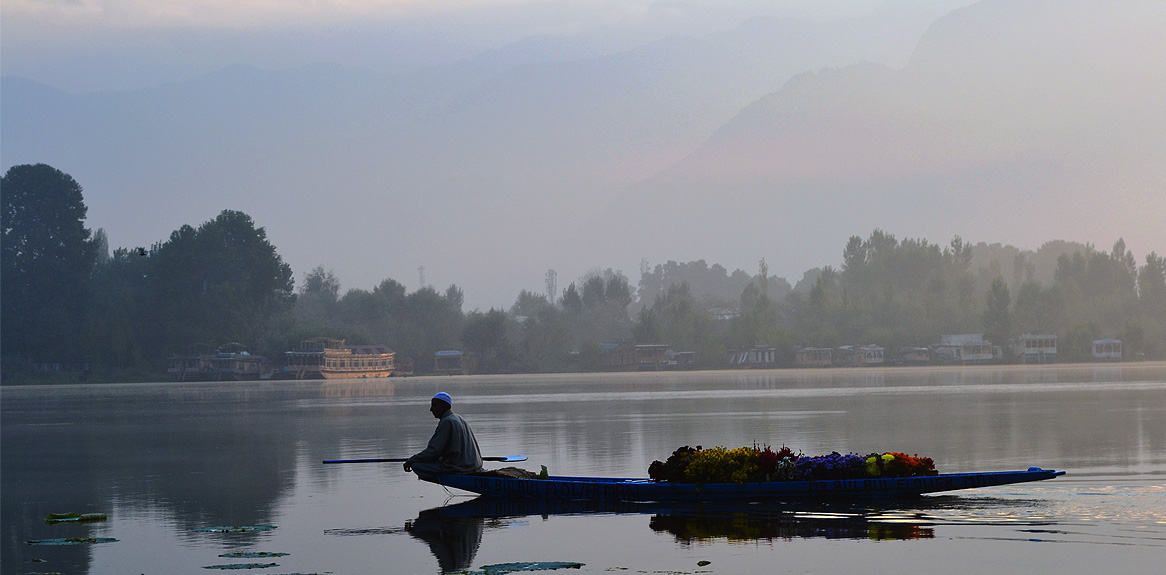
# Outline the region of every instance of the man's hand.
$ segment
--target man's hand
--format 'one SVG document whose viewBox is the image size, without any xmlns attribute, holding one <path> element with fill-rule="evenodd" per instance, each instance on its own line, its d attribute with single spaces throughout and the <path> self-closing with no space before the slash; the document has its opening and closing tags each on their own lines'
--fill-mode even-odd
<svg viewBox="0 0 1166 575">
<path fill-rule="evenodd" d="M 411 472 L 412 470 L 412 466 L 410 462 L 407 461 L 403 463 L 403 468 L 405 472 Z"/>
</svg>

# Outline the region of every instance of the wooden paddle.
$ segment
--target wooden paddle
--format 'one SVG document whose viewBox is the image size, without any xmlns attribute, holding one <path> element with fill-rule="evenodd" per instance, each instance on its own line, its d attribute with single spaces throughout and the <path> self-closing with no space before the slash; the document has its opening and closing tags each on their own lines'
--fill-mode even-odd
<svg viewBox="0 0 1166 575">
<path fill-rule="evenodd" d="M 371 458 L 369 459 L 328 460 L 323 460 L 323 464 L 361 463 L 405 462 L 408 458 Z M 524 455 L 509 455 L 505 456 L 491 456 L 481 457 L 485 461 L 508 462 L 520 462 L 529 459 Z"/>
</svg>

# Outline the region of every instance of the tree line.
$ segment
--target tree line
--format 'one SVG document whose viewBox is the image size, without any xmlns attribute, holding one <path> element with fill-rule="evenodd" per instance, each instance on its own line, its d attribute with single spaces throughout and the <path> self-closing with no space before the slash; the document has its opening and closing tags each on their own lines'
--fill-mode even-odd
<svg viewBox="0 0 1166 575">
<path fill-rule="evenodd" d="M 612 343 L 667 343 L 676 351 L 694 351 L 698 368 L 724 367 L 727 350 L 759 345 L 776 347 L 788 363 L 796 346 L 830 347 L 874 343 L 892 352 L 900 347 L 931 345 L 946 333 L 983 333 L 997 345 L 1024 333 L 1055 334 L 1063 361 L 1087 360 L 1091 341 L 1105 336 L 1122 338 L 1130 358 L 1166 359 L 1166 261 L 1152 251 L 1141 266 L 1120 238 L 1109 252 L 1073 242 L 1051 241 L 1033 253 L 1004 245 L 971 244 L 957 237 L 945 246 L 875 230 L 867 238 L 851 237 L 842 250 L 841 266 L 809 269 L 795 285 L 770 274 L 763 259 L 754 274 L 700 261 L 642 265 L 637 285 L 613 269 L 593 271 L 554 295 L 522 290 L 508 309 L 463 311 L 464 293 L 456 284 L 439 291 L 427 286 L 412 292 L 391 278 L 370 289 L 341 289 L 340 280 L 322 265 L 306 273 L 296 290 L 293 272 L 249 215 L 230 209 L 197 226 L 185 225 L 150 247 L 110 249 L 103 230 L 87 230 L 82 188 L 72 177 L 48 165 L 12 166 L 0 182 L 3 205 L 2 311 L 3 375 L 5 382 L 30 381 L 37 365 L 56 364 L 92 380 L 150 380 L 164 373 L 168 356 L 206 352 L 232 341 L 277 362 L 301 340 L 322 336 L 390 346 L 419 373 L 430 372 L 435 351 L 454 348 L 479 354 L 479 371 L 496 373 L 600 370 L 605 346 Z"/>
</svg>

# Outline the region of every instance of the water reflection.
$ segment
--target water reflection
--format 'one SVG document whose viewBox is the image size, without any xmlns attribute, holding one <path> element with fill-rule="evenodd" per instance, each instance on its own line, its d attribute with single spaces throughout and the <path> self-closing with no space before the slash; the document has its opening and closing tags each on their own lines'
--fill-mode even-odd
<svg viewBox="0 0 1166 575">
<path fill-rule="evenodd" d="M 748 543 L 813 539 L 891 541 L 933 539 L 937 525 L 1006 525 L 1024 533 L 1046 532 L 1041 527 L 1055 524 L 1045 517 L 1050 501 L 976 496 L 939 495 L 909 498 L 746 502 L 627 502 L 588 500 L 523 500 L 484 496 L 427 509 L 401 527 L 328 530 L 324 533 L 335 536 L 408 534 L 426 543 L 444 574 L 470 569 L 483 542 L 491 538 L 491 533 L 513 528 L 529 528 L 528 518 L 537 517 L 602 515 L 647 516 L 647 529 L 655 534 L 668 536 L 683 547 L 713 542 Z"/>
<path fill-rule="evenodd" d="M 414 537 L 428 543 L 431 552 L 436 558 L 443 573 L 465 570 L 469 568 L 481 544 L 486 521 L 484 517 L 458 513 L 449 514 L 445 512 L 445 506 L 421 511 L 417 518 L 406 523 L 404 530 Z"/>
<path fill-rule="evenodd" d="M 820 538 L 835 539 L 905 540 L 934 538 L 934 530 L 926 518 L 903 514 L 872 512 L 861 513 L 847 512 L 783 511 L 740 509 L 714 511 L 706 513 L 686 513 L 656 514 L 649 520 L 652 531 L 671 534 L 677 542 L 687 545 L 697 542 L 720 540 L 743 542 Z"/>
<path fill-rule="evenodd" d="M 549 501 L 502 499 L 483 496 L 469 501 L 427 510 L 406 529 L 415 536 L 426 540 L 444 568 L 448 565 L 468 565 L 481 541 L 486 520 L 493 520 L 492 526 L 504 526 L 524 517 L 591 514 L 650 515 L 648 526 L 653 532 L 670 534 L 682 544 L 721 539 L 736 542 L 802 538 L 895 540 L 934 538 L 933 521 L 927 514 L 894 505 L 895 501 L 882 501 L 877 507 L 861 501 L 820 501 L 745 503 L 723 502 L 690 502 L 672 503 L 599 501 L 595 500 Z M 451 561 L 452 556 L 466 563 Z M 425 530 L 418 529 L 419 524 L 425 524 Z"/>
<path fill-rule="evenodd" d="M 1166 365 L 1151 365 L 734 372 L 411 379 L 398 381 L 262 382 L 2 388 L 0 448 L 4 478 L 0 504 L 0 573 L 42 571 L 35 559 L 53 559 L 50 569 L 80 573 L 154 555 L 139 533 L 164 531 L 184 546 L 221 552 L 250 546 L 273 535 L 194 533 L 196 527 L 278 524 L 286 545 L 312 543 L 323 500 L 335 507 L 331 525 L 386 521 L 427 544 L 443 570 L 464 570 L 492 530 L 532 515 L 614 514 L 642 516 L 645 524 L 634 528 L 650 538 L 677 542 L 783 540 L 793 538 L 927 539 L 937 525 L 1031 522 L 1050 514 L 1062 522 L 1099 521 L 1141 527 L 1164 525 L 1162 470 L 1166 468 Z M 433 485 L 405 481 L 399 469 L 318 465 L 321 459 L 390 456 L 415 452 L 429 437 L 434 426 L 424 407 L 439 385 L 459 399 L 483 446 L 494 454 L 524 453 L 560 474 L 637 476 L 680 445 L 786 444 L 810 453 L 899 449 L 934 457 L 944 472 L 1023 468 L 1035 464 L 1071 471 L 1064 479 L 1022 490 L 1056 502 L 1050 510 L 1011 498 L 996 507 L 978 497 L 874 508 L 670 508 L 576 502 L 569 505 L 479 500 L 418 512 L 417 497 L 434 495 Z M 120 543 L 103 547 L 33 548 L 22 541 L 45 538 L 118 536 Z M 91 525 L 44 525 L 47 512 L 108 513 L 110 521 Z M 394 538 L 420 549 L 414 540 Z"/>
</svg>

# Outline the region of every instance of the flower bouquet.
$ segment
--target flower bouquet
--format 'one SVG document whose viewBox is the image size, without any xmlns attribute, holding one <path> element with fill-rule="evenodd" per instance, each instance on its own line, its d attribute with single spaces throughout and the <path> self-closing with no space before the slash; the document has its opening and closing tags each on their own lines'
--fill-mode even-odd
<svg viewBox="0 0 1166 575">
<path fill-rule="evenodd" d="M 808 456 L 784 446 L 776 452 L 768 446 L 761 448 L 756 445 L 732 449 L 719 446 L 711 449 L 685 446 L 678 449 L 664 462 L 654 460 L 648 471 L 650 478 L 659 481 L 686 483 L 730 483 L 864 479 L 880 477 L 907 477 L 938 474 L 931 458 L 897 452 L 873 453 L 865 456 L 854 453 L 842 454 L 835 452 L 826 455 Z"/>
</svg>

